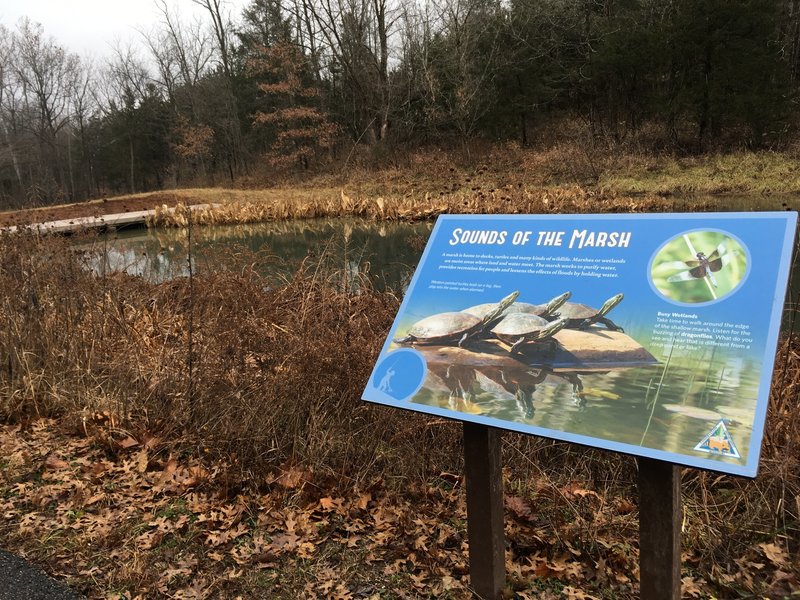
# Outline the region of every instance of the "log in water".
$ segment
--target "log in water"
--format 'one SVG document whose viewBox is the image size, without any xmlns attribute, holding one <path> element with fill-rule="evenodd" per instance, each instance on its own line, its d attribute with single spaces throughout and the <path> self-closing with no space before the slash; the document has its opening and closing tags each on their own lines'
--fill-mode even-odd
<svg viewBox="0 0 800 600">
<path fill-rule="evenodd" d="M 491 365 L 508 368 L 519 367 L 521 363 L 530 366 L 544 366 L 556 369 L 576 369 L 587 370 L 643 366 L 657 364 L 658 360 L 638 342 L 624 333 L 595 327 L 588 331 L 566 329 L 557 333 L 554 337 L 557 344 L 548 341 L 526 344 L 521 352 L 509 353 L 509 346 L 498 340 L 478 340 L 466 343 L 468 347 L 418 345 L 414 347 L 425 356 L 428 363 L 437 364 L 461 364 L 467 366 L 478 366 Z"/>
</svg>

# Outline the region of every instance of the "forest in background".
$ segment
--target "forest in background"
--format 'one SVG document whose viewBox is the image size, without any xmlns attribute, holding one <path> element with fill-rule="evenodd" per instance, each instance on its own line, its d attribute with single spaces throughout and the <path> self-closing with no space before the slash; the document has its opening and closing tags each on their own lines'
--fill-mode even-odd
<svg viewBox="0 0 800 600">
<path fill-rule="evenodd" d="M 71 52 L 30 19 L 0 26 L 0 209 L 77 201 L 95 197 L 193 185 L 266 185 L 288 175 L 343 168 L 355 154 L 376 167 L 392 166 L 407 149 L 421 146 L 455 148 L 477 139 L 543 147 L 562 136 L 592 148 L 685 154 L 743 149 L 786 149 L 795 145 L 796 105 L 800 67 L 800 0 L 333 0 L 253 0 L 237 15 L 221 0 L 187 0 L 203 7 L 205 19 L 186 23 L 165 0 L 156 0 L 162 18 L 150 31 L 141 31 L 140 47 L 117 45 L 109 59 L 95 63 Z"/>
</svg>

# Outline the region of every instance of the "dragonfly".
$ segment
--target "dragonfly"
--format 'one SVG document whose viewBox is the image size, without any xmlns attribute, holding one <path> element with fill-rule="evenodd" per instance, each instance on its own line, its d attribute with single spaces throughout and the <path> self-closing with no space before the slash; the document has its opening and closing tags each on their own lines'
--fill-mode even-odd
<svg viewBox="0 0 800 600">
<path fill-rule="evenodd" d="M 670 262 L 665 265 L 669 267 L 684 270 L 669 277 L 667 281 L 671 283 L 685 281 L 691 281 L 706 278 L 715 287 L 719 287 L 713 273 L 717 272 L 730 262 L 732 255 L 723 242 L 717 246 L 711 254 L 707 255 L 702 252 L 696 252 L 696 259 Z"/>
</svg>

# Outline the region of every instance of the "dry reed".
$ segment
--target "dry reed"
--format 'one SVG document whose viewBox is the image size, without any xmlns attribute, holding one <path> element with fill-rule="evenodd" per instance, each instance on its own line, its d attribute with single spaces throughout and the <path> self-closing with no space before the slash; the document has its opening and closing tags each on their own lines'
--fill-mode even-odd
<svg viewBox="0 0 800 600">
<path fill-rule="evenodd" d="M 400 301 L 393 293 L 375 291 L 366 280 L 355 282 L 329 257 L 304 262 L 290 279 L 260 276 L 257 265 L 276 258 L 256 255 L 237 263 L 251 266 L 195 276 L 191 287 L 186 277 L 159 284 L 123 275 L 94 276 L 82 267 L 65 239 L 0 235 L 0 421 L 24 423 L 43 416 L 58 416 L 82 435 L 89 434 L 110 447 L 130 434 L 173 451 L 193 454 L 227 465 L 228 494 L 244 486 L 266 487 L 280 468 L 299 464 L 319 486 L 344 489 L 376 483 L 398 491 L 419 488 L 432 477 L 461 469 L 460 430 L 456 424 L 363 403 L 359 397 Z M 777 540 L 792 554 L 800 550 L 800 345 L 796 339 L 780 346 L 759 478 L 750 481 L 691 470 L 685 471 L 686 549 L 698 570 L 719 569 L 728 573 L 763 540 Z M 579 481 L 608 498 L 631 497 L 636 466 L 632 458 L 509 433 L 504 440 L 510 490 L 540 503 L 542 514 L 561 519 L 574 508 L 562 498 L 537 497 L 538 482 L 545 478 L 555 488 Z M 582 521 L 587 541 L 599 524 L 587 516 Z M 190 317 L 192 321 L 192 372 L 188 367 Z"/>
<path fill-rule="evenodd" d="M 381 196 L 359 195 L 352 197 L 342 190 L 336 195 L 304 197 L 290 197 L 268 201 L 252 200 L 234 200 L 192 210 L 192 222 L 201 225 L 212 225 L 259 222 L 280 220 L 337 217 L 355 217 L 378 221 L 417 221 L 430 219 L 440 214 L 557 214 L 597 212 L 657 212 L 674 210 L 678 202 L 657 197 L 628 197 L 588 190 L 580 187 L 545 189 L 530 189 L 508 185 L 501 189 L 452 193 L 433 196 L 427 192 L 422 198 L 411 195 L 385 197 Z M 175 210 L 165 205 L 156 209 L 155 215 L 149 219 L 148 225 L 156 227 L 172 226 L 183 227 L 188 223 L 188 208 L 183 204 L 178 204 Z"/>
</svg>

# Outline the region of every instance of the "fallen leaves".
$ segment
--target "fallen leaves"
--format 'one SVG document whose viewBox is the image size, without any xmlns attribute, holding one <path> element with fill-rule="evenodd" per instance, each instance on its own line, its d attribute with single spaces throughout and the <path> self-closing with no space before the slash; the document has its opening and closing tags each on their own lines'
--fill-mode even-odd
<svg viewBox="0 0 800 600">
<path fill-rule="evenodd" d="M 787 566 L 789 561 L 788 553 L 782 548 L 776 544 L 772 543 L 760 543 L 758 546 L 766 558 L 776 566 L 780 567 Z"/>
<path fill-rule="evenodd" d="M 134 438 L 130 436 L 126 436 L 122 441 L 117 442 L 118 447 L 125 450 L 138 446 L 139 442 Z"/>
<path fill-rule="evenodd" d="M 504 496 L 504 502 L 505 508 L 513 515 L 517 518 L 523 520 L 530 520 L 532 517 L 533 511 L 528 503 L 518 496 Z"/>
<path fill-rule="evenodd" d="M 45 459 L 44 464 L 44 468 L 51 470 L 59 470 L 68 468 L 69 464 L 54 454 L 51 454 Z"/>
<path fill-rule="evenodd" d="M 0 426 L 0 447 L 9 458 L 0 474 L 0 509 L 11 544 L 47 553 L 49 563 L 56 572 L 72 573 L 90 598 L 137 598 L 162 597 L 190 599 L 252 597 L 321 599 L 468 598 L 470 594 L 464 491 L 461 485 L 442 486 L 440 476 L 431 487 L 390 496 L 377 487 L 348 494 L 327 494 L 315 484 L 313 471 L 288 463 L 267 483 L 268 493 L 244 492 L 232 497 L 218 493 L 225 473 L 225 464 L 207 464 L 125 436 L 114 446 L 63 436 L 54 422 L 40 421 L 28 431 Z M 508 598 L 595 600 L 611 589 L 618 598 L 635 598 L 638 556 L 628 537 L 635 506 L 628 497 L 604 498 L 581 482 L 556 485 L 539 480 L 524 493 L 505 495 L 507 551 Z M 789 549 L 776 541 L 760 543 L 736 560 L 737 570 L 724 585 L 788 595 L 799 588 Z M 685 576 L 684 596 L 706 598 L 714 591 L 707 577 Z M 77 555 L 65 548 L 82 548 Z"/>
<path fill-rule="evenodd" d="M 279 475 L 274 480 L 277 484 L 286 489 L 291 490 L 301 488 L 312 476 L 310 472 L 294 465 L 291 465 L 281 471 Z"/>
<path fill-rule="evenodd" d="M 39 538 L 55 529 L 71 545 L 97 549 L 88 557 L 93 567 L 78 569 L 93 582 L 89 597 L 105 597 L 105 589 L 127 587 L 146 597 L 153 594 L 174 598 L 205 598 L 218 596 L 220 588 L 250 590 L 254 580 L 266 581 L 272 598 L 382 598 L 380 580 L 399 598 L 467 597 L 470 584 L 466 538 L 466 515 L 462 487 L 425 489 L 422 501 L 358 491 L 347 496 L 308 494 L 314 473 L 297 464 L 287 464 L 267 484 L 275 484 L 270 495 L 240 495 L 230 499 L 214 495 L 214 481 L 223 473 L 222 466 L 209 466 L 171 454 L 157 453 L 156 448 L 128 435 L 116 443 L 117 454 L 110 457 L 101 447 L 73 445 L 42 425 L 37 431 L 42 454 L 38 464 L 54 476 L 38 483 L 16 482 L 6 487 L 17 495 L 3 508 L 20 538 Z M 510 566 L 525 565 L 516 571 L 521 582 L 537 577 L 567 582 L 591 572 L 591 568 L 565 545 L 561 554 L 551 552 L 554 540 L 534 535 L 536 555 L 523 551 L 509 554 Z M 519 521 L 508 530 L 510 535 L 521 534 L 535 517 L 529 503 L 519 495 L 506 497 L 506 510 Z M 300 564 L 315 565 L 293 589 L 278 574 L 301 569 Z M 20 433 L 7 428 L 0 433 L 1 446 L 19 454 L 20 441 L 8 441 Z M 21 455 L 16 464 L 22 471 L 35 465 L 37 455 Z M 52 561 L 66 570 L 75 557 L 53 553 Z M 593 598 L 576 586 L 570 595 L 578 600 Z M 267 579 L 256 579 L 255 573 L 266 573 Z"/>
</svg>

